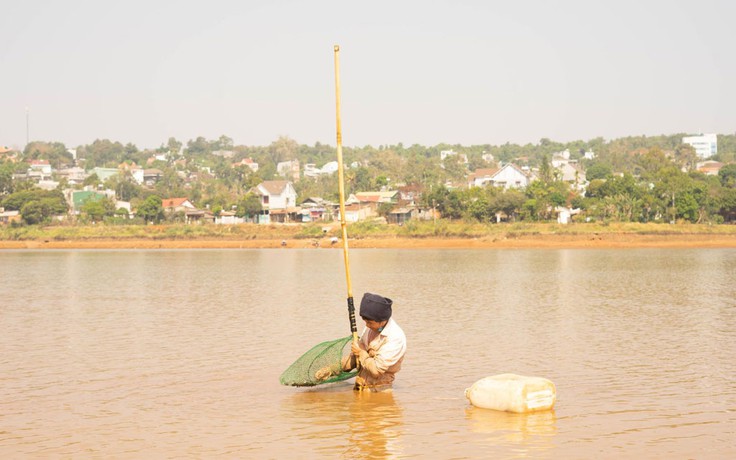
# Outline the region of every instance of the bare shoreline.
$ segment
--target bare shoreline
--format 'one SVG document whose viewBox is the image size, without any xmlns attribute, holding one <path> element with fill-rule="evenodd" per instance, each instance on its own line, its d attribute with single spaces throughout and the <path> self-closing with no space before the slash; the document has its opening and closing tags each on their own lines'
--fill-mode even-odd
<svg viewBox="0 0 736 460">
<path fill-rule="evenodd" d="M 441 238 L 372 237 L 349 239 L 349 248 L 428 249 L 502 249 L 525 248 L 531 249 L 596 248 L 600 249 L 615 248 L 736 248 L 736 235 L 696 234 L 685 234 L 665 235 L 659 234 L 593 233 L 576 235 L 562 234 L 547 234 L 523 235 L 516 237 Z M 184 239 L 108 238 L 65 240 L 44 239 L 40 240 L 0 240 L 0 249 L 226 249 L 297 248 L 342 248 L 342 242 L 333 243 L 329 238 L 311 239 L 228 239 L 206 238 Z"/>
</svg>

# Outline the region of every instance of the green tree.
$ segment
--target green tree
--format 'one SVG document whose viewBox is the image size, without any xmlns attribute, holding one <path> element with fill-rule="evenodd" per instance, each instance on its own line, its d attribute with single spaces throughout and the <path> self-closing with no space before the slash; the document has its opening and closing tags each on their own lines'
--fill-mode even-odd
<svg viewBox="0 0 736 460">
<path fill-rule="evenodd" d="M 467 202 L 465 214 L 466 217 L 481 222 L 487 222 L 490 220 L 492 215 L 491 208 L 487 199 L 485 196 L 477 196 Z"/>
<path fill-rule="evenodd" d="M 464 178 L 467 172 L 465 165 L 460 155 L 458 154 L 446 157 L 443 163 L 444 168 L 445 172 L 449 178 L 455 181 L 458 181 Z"/>
<path fill-rule="evenodd" d="M 21 211 L 23 206 L 28 203 L 34 201 L 41 202 L 45 205 L 46 216 L 62 214 L 67 213 L 68 206 L 62 192 L 58 190 L 48 191 L 37 189 L 30 189 L 17 191 L 9 195 L 2 200 L 2 206 L 9 210 L 16 210 Z"/>
<path fill-rule="evenodd" d="M 170 155 L 178 155 L 181 148 L 183 144 L 174 137 L 170 137 L 167 142 L 167 150 Z"/>
<path fill-rule="evenodd" d="M 13 164 L 9 162 L 0 163 L 0 198 L 4 195 L 10 194 L 14 192 L 13 173 Z"/>
<path fill-rule="evenodd" d="M 241 199 L 237 206 L 236 212 L 236 216 L 239 217 L 251 218 L 259 214 L 263 210 L 260 197 L 252 193 L 248 193 Z"/>
<path fill-rule="evenodd" d="M 107 189 L 114 190 L 117 198 L 122 201 L 130 201 L 142 194 L 142 188 L 134 180 L 130 171 L 123 172 L 125 173 L 113 175 L 105 181 L 104 185 Z"/>
<path fill-rule="evenodd" d="M 187 141 L 187 153 L 191 156 L 201 156 L 205 154 L 209 154 L 211 152 L 210 145 L 205 138 L 200 136 L 193 140 Z"/>
<path fill-rule="evenodd" d="M 25 161 L 38 160 L 47 160 L 53 167 L 58 169 L 67 165 L 73 164 L 73 158 L 63 143 L 57 142 L 49 142 L 36 141 L 28 143 L 23 152 L 23 158 Z"/>
<path fill-rule="evenodd" d="M 268 147 L 268 153 L 271 159 L 274 164 L 284 161 L 295 159 L 299 148 L 299 146 L 297 142 L 285 136 L 281 136 Z"/>
<path fill-rule="evenodd" d="M 612 169 L 610 165 L 600 162 L 593 162 L 586 170 L 586 180 L 591 181 L 598 179 L 604 179 L 612 175 Z"/>
<path fill-rule="evenodd" d="M 660 198 L 660 203 L 661 213 L 666 216 L 668 220 L 672 222 L 679 218 L 687 217 L 691 216 L 692 201 L 684 195 L 689 193 L 692 183 L 692 179 L 686 174 L 681 171 L 675 166 L 671 165 L 657 172 L 652 193 L 656 196 Z"/>
<path fill-rule="evenodd" d="M 97 139 L 91 144 L 80 147 L 77 151 L 78 158 L 82 159 L 84 162 L 85 169 L 91 169 L 95 167 L 117 167 L 118 164 L 121 163 L 126 155 L 126 148 L 119 142 L 113 142 L 107 139 Z"/>
<path fill-rule="evenodd" d="M 679 166 L 687 171 L 693 171 L 696 167 L 698 160 L 698 156 L 693 146 L 684 143 L 677 146 L 674 153 L 675 161 Z"/>
<path fill-rule="evenodd" d="M 720 201 L 719 199 L 720 206 L 719 213 L 722 217 L 725 222 L 732 222 L 736 221 L 736 188 L 723 188 L 721 191 Z"/>
<path fill-rule="evenodd" d="M 47 191 L 35 189 L 17 192 L 9 196 L 4 202 L 5 207 L 9 209 L 19 210 L 22 218 L 25 223 L 30 225 L 41 224 L 50 221 L 52 216 L 66 213 L 67 209 L 67 205 L 60 191 Z"/>
<path fill-rule="evenodd" d="M 225 135 L 221 135 L 217 140 L 212 142 L 211 147 L 212 150 L 231 150 L 234 148 L 233 139 Z"/>
<path fill-rule="evenodd" d="M 88 219 L 94 222 L 101 222 L 105 217 L 112 216 L 115 214 L 115 203 L 111 198 L 107 198 L 99 199 L 89 199 L 83 204 L 80 210 Z"/>
<path fill-rule="evenodd" d="M 29 201 L 23 205 L 20 211 L 22 219 L 27 225 L 34 225 L 43 223 L 47 220 L 48 214 L 46 209 L 41 201 Z"/>
<path fill-rule="evenodd" d="M 724 165 L 719 171 L 718 176 L 723 187 L 727 187 L 732 188 L 736 187 L 736 163 L 732 164 Z"/>
<path fill-rule="evenodd" d="M 526 200 L 524 193 L 515 189 L 511 189 L 497 195 L 491 203 L 491 207 L 494 212 L 502 212 L 508 216 L 511 221 L 515 220 L 515 216 L 520 213 Z"/>
<path fill-rule="evenodd" d="M 101 181 L 96 173 L 91 174 L 85 178 L 82 185 L 85 186 L 91 186 L 95 188 L 97 188 L 101 183 Z"/>
<path fill-rule="evenodd" d="M 394 208 L 396 206 L 392 203 L 380 203 L 377 208 L 377 212 L 380 217 L 388 218 L 389 215 Z"/>
<path fill-rule="evenodd" d="M 164 211 L 162 205 L 162 199 L 156 195 L 151 195 L 138 207 L 136 215 L 141 218 L 146 222 L 159 223 L 164 217 Z"/>
</svg>

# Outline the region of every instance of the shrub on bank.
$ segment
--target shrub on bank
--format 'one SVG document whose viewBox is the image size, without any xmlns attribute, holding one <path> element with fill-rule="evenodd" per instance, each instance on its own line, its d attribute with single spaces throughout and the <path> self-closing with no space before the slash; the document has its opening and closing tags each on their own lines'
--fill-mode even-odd
<svg viewBox="0 0 736 460">
<path fill-rule="evenodd" d="M 644 235 L 707 234 L 736 235 L 736 225 L 679 224 L 650 223 L 579 223 L 567 225 L 552 223 L 505 223 L 497 224 L 438 219 L 434 221 L 410 221 L 400 225 L 390 225 L 378 220 L 348 224 L 347 231 L 349 238 L 492 238 L 519 237 L 549 234 L 569 235 L 592 234 L 639 234 Z M 10 241 L 39 240 L 143 239 L 228 239 L 232 240 L 243 239 L 302 239 L 340 236 L 339 227 L 332 226 L 332 230 L 324 231 L 324 223 L 286 224 L 189 225 L 180 223 L 176 224 L 148 225 L 58 225 L 42 226 L 38 225 L 0 226 L 0 240 Z"/>
</svg>

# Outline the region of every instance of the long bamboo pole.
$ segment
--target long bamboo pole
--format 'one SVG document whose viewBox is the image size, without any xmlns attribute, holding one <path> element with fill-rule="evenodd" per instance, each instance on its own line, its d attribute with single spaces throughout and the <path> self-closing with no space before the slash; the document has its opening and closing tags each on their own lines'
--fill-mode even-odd
<svg viewBox="0 0 736 460">
<path fill-rule="evenodd" d="M 334 45 L 334 52 L 335 83 L 336 95 L 336 127 L 337 149 L 338 168 L 340 221 L 342 238 L 343 253 L 347 285 L 347 300 L 349 317 L 351 330 L 354 342 L 358 341 L 357 329 L 355 317 L 355 311 L 350 272 L 348 240 L 345 213 L 345 202 L 344 171 L 342 151 L 342 133 L 340 111 L 341 106 L 340 91 L 339 64 L 339 45 Z"/>
</svg>

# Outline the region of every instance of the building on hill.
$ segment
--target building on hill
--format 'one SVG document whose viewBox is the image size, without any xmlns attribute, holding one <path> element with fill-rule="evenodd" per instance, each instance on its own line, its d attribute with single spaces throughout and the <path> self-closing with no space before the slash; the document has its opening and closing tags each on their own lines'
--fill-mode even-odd
<svg viewBox="0 0 736 460">
<path fill-rule="evenodd" d="M 15 210 L 6 210 L 2 207 L 0 207 L 0 225 L 7 225 L 15 223 L 20 223 L 22 218 L 19 211 Z"/>
<path fill-rule="evenodd" d="M 143 169 L 143 184 L 150 187 L 154 186 L 163 176 L 163 171 L 155 168 L 149 169 Z"/>
<path fill-rule="evenodd" d="M 301 208 L 302 222 L 310 222 L 331 220 L 333 213 L 332 214 L 333 205 L 320 197 L 309 197 L 301 203 Z"/>
<path fill-rule="evenodd" d="M 706 175 L 718 176 L 720 170 L 725 164 L 720 162 L 714 161 L 705 161 L 703 162 L 698 162 L 696 167 L 698 171 Z"/>
<path fill-rule="evenodd" d="M 479 168 L 468 176 L 468 187 L 482 187 L 489 183 L 493 183 L 493 177 L 499 170 L 499 168 Z"/>
<path fill-rule="evenodd" d="M 30 163 L 30 171 L 37 171 L 42 173 L 45 175 L 50 175 L 52 172 L 52 168 L 48 160 L 32 160 Z"/>
<path fill-rule="evenodd" d="M 162 200 L 162 207 L 164 211 L 168 213 L 172 213 L 182 211 L 186 212 L 188 210 L 196 210 L 196 207 L 185 197 L 176 197 L 174 198 L 167 198 Z"/>
<path fill-rule="evenodd" d="M 75 215 L 79 215 L 82 207 L 90 200 L 96 201 L 101 200 L 106 198 L 115 199 L 115 192 L 112 190 L 97 191 L 89 189 L 83 190 L 72 190 L 70 189 L 65 191 L 65 198 L 70 207 L 71 214 Z"/>
<path fill-rule="evenodd" d="M 695 136 L 682 137 L 682 143 L 691 145 L 695 150 L 699 158 L 708 158 L 717 154 L 717 135 L 711 133 L 709 134 L 702 134 Z"/>
<path fill-rule="evenodd" d="M 551 164 L 553 168 L 558 168 L 561 166 L 570 162 L 570 155 L 569 148 L 565 150 L 560 152 L 556 152 L 552 154 Z"/>
<path fill-rule="evenodd" d="M 246 166 L 252 170 L 253 172 L 257 172 L 259 169 L 259 164 L 249 157 L 250 158 L 245 158 L 239 162 L 231 164 L 233 168 L 240 166 Z"/>
<path fill-rule="evenodd" d="M 241 217 L 237 217 L 235 211 L 224 211 L 224 210 L 219 213 L 219 216 L 215 216 L 214 224 L 229 225 L 241 224 L 245 222 L 245 219 Z"/>
<path fill-rule="evenodd" d="M 574 189 L 579 191 L 583 191 L 587 188 L 588 182 L 586 178 L 586 174 L 582 167 L 576 162 L 571 161 L 561 164 L 560 166 L 555 168 L 557 172 L 556 173 L 558 177 L 561 181 L 566 182 Z"/>
<path fill-rule="evenodd" d="M 84 182 L 88 175 L 83 168 L 75 166 L 76 167 L 67 168 L 59 170 L 55 173 L 61 178 L 66 178 L 70 185 L 80 184 Z"/>
<path fill-rule="evenodd" d="M 279 162 L 277 165 L 277 173 L 286 179 L 297 183 L 300 178 L 300 164 L 298 160 L 294 159 L 289 161 Z"/>
<path fill-rule="evenodd" d="M 442 163 L 449 157 L 457 157 L 459 162 L 468 165 L 469 161 L 466 154 L 459 154 L 453 150 L 442 150 L 440 153 L 440 159 Z"/>
<path fill-rule="evenodd" d="M 397 203 L 399 199 L 400 194 L 398 190 L 394 190 L 392 191 L 382 191 L 360 192 L 356 193 L 355 196 L 359 202 L 364 203 Z"/>
<path fill-rule="evenodd" d="M 532 176 L 514 164 L 508 163 L 500 168 L 492 169 L 481 169 L 477 170 L 468 177 L 468 186 L 484 186 L 490 184 L 496 187 L 501 187 L 505 189 L 516 188 L 525 188 L 532 182 Z"/>
<path fill-rule="evenodd" d="M 103 182 L 119 173 L 119 170 L 116 168 L 110 168 L 96 167 L 92 169 L 91 174 L 96 174 L 101 183 Z"/>
<path fill-rule="evenodd" d="M 293 183 L 289 181 L 264 181 L 250 191 L 260 197 L 263 210 L 259 218 L 259 223 L 286 222 L 295 219 L 300 219 L 299 214 L 299 209 L 296 208 L 297 196 Z"/>
<path fill-rule="evenodd" d="M 304 171 L 304 177 L 309 177 L 314 178 L 318 177 L 322 175 L 328 175 L 333 174 L 338 171 L 339 165 L 337 161 L 331 161 L 326 163 L 320 168 L 316 167 L 316 164 L 312 163 L 305 164 Z"/>
</svg>

